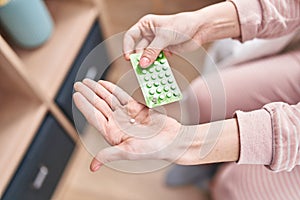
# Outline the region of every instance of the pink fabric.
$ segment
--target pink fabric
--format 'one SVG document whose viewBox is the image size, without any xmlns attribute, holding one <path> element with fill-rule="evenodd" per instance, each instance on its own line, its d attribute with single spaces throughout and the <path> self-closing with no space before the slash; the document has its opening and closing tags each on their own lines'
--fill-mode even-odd
<svg viewBox="0 0 300 200">
<path fill-rule="evenodd" d="M 300 107 L 300 103 L 294 106 L 289 105 L 284 103 L 274 103 L 263 106 L 270 114 L 272 120 L 273 134 L 273 151 L 272 162 L 269 168 L 277 172 L 285 170 L 290 171 L 296 166 L 300 164 Z M 300 75 L 299 77 L 299 84 L 300 82 Z"/>
<path fill-rule="evenodd" d="M 234 3 L 237 9 L 241 30 L 241 40 L 244 41 L 250 40 L 254 38 L 270 38 L 282 36 L 287 34 L 299 27 L 300 23 L 300 1 L 298 0 L 239 0 L 229 0 Z"/>
<path fill-rule="evenodd" d="M 216 175 L 211 188 L 212 196 L 214 200 L 300 200 L 300 167 L 298 166 L 296 167 L 290 172 L 285 171 L 276 173 L 267 169 L 267 168 L 261 165 L 239 165 L 235 163 L 230 163 L 223 165 Z"/>
<path fill-rule="evenodd" d="M 246 111 L 250 107 L 254 108 L 260 104 L 271 99 L 274 103 L 270 103 L 266 105 L 260 110 L 249 112 L 244 112 L 240 111 L 236 112 L 239 127 L 240 137 L 240 157 L 238 163 L 231 163 L 227 164 L 220 170 L 215 178 L 212 188 L 212 196 L 216 199 L 228 199 L 232 200 L 239 199 L 247 200 L 258 199 L 300 199 L 300 104 L 300 55 L 300 50 L 293 52 L 289 52 L 281 56 L 275 56 L 264 60 L 264 65 L 262 65 L 263 61 L 259 61 L 243 64 L 244 67 L 250 69 L 248 76 L 244 76 L 245 82 L 252 81 L 253 88 L 245 93 L 250 93 L 254 92 L 257 96 L 249 106 L 247 104 L 247 98 L 242 95 L 235 96 L 236 99 L 242 101 L 246 98 Z M 240 21 L 242 35 L 241 40 L 246 41 L 256 37 L 261 38 L 269 38 L 284 35 L 297 28 L 300 24 L 300 0 L 255 0 L 251 1 L 243 0 L 232 0 L 237 9 Z M 257 88 L 258 82 L 262 82 L 260 75 L 264 73 L 264 69 L 271 66 L 274 69 L 269 70 L 269 75 L 263 78 L 268 83 L 272 82 L 273 86 L 266 84 L 262 84 Z M 255 71 L 252 64 L 261 66 L 261 70 Z M 224 80 L 225 88 L 240 88 L 233 85 L 227 86 Z M 282 65 L 285 69 L 278 70 Z M 250 165 L 238 165 L 240 164 L 252 164 Z M 230 108 L 238 106 L 231 105 Z M 264 94 L 265 90 L 268 94 Z M 263 166 L 267 164 L 267 168 Z"/>
<path fill-rule="evenodd" d="M 216 199 L 244 200 L 251 199 L 300 199 L 300 99 L 300 49 L 293 52 L 288 52 L 282 55 L 278 55 L 234 66 L 221 71 L 219 75 L 211 74 L 207 77 L 198 78 L 192 83 L 190 91 L 197 95 L 196 99 L 189 99 L 191 105 L 198 103 L 200 110 L 200 123 L 222 119 L 222 117 L 231 118 L 236 111 L 240 135 L 240 155 L 238 163 L 228 163 L 219 170 L 212 186 L 212 196 Z M 235 5 L 238 13 L 241 29 L 241 41 L 246 41 L 255 38 L 271 38 L 284 35 L 298 28 L 300 24 L 300 0 L 231 0 Z M 223 84 L 226 100 L 225 105 L 226 109 L 214 109 L 214 103 L 219 102 L 212 99 L 214 95 L 206 83 L 221 79 Z"/>
<path fill-rule="evenodd" d="M 300 120 L 299 107 L 292 107 L 286 104 L 280 103 L 274 103 L 264 107 L 269 113 L 269 117 L 266 116 L 266 112 L 262 111 L 253 118 L 253 113 L 244 114 L 240 113 L 237 114 L 240 131 L 241 149 L 239 163 L 258 164 L 270 164 L 270 169 L 275 171 L 290 170 L 298 163 L 300 163 L 298 148 L 300 140 L 299 136 L 300 132 L 299 124 Z M 266 38 L 282 36 L 296 29 L 300 24 L 300 1 L 296 0 L 292 1 L 284 0 L 280 1 L 274 0 L 255 0 L 251 2 L 244 0 L 231 0 L 236 6 L 238 13 L 241 27 L 242 39 L 243 41 L 258 37 Z M 297 70 L 293 72 L 299 76 L 292 80 L 297 82 L 292 91 L 283 91 L 287 94 L 293 96 L 299 94 L 300 82 L 300 74 Z M 291 65 L 296 65 L 299 69 L 299 54 L 294 52 L 290 54 L 295 59 L 285 60 L 284 65 L 289 63 L 288 67 L 291 68 Z M 273 138 L 272 154 L 271 154 L 270 143 L 261 138 Z M 257 156 L 255 149 L 260 150 L 263 156 Z M 271 157 L 272 162 L 266 162 Z M 300 101 L 300 97 L 296 100 Z M 261 133 L 261 137 L 257 136 Z M 272 124 L 272 129 L 269 128 Z M 297 62 L 290 62 L 293 60 Z M 255 122 L 257 126 L 253 125 Z M 290 81 L 288 78 L 286 81 Z"/>
<path fill-rule="evenodd" d="M 271 118 L 269 114 L 266 110 L 262 109 L 254 111 L 246 113 L 239 111 L 236 114 L 238 120 L 240 136 L 240 156 L 238 162 L 240 164 L 257 164 L 270 165 L 272 158 L 272 133 Z"/>
<path fill-rule="evenodd" d="M 277 172 L 286 170 L 287 171 L 291 171 L 295 166 L 300 164 L 300 103 L 293 106 L 280 102 L 267 104 L 264 109 L 246 113 L 238 111 L 237 115 L 240 133 L 240 157 L 238 163 L 241 164 L 260 164 L 269 165 L 270 169 Z M 300 81 L 300 73 L 299 75 L 299 83 Z"/>
</svg>

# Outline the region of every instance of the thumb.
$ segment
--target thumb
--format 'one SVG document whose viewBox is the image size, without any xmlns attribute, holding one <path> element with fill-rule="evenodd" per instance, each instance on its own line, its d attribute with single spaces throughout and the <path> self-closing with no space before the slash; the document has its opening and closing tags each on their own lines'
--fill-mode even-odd
<svg viewBox="0 0 300 200">
<path fill-rule="evenodd" d="M 156 36 L 147 48 L 144 50 L 140 60 L 140 66 L 143 68 L 145 68 L 149 66 L 155 61 L 159 54 L 164 48 L 168 46 L 167 41 L 162 37 Z"/>
<path fill-rule="evenodd" d="M 116 146 L 106 148 L 97 153 L 97 154 L 93 159 L 90 165 L 90 170 L 93 172 L 97 171 L 98 169 L 106 163 L 108 163 L 114 161 L 127 159 L 125 157 L 124 150 L 121 149 L 120 146 L 116 145 Z"/>
</svg>

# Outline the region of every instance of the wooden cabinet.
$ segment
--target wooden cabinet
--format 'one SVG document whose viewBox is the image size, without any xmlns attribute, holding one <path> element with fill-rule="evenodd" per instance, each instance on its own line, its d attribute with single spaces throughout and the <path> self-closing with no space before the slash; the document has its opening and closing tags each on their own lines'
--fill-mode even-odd
<svg viewBox="0 0 300 200">
<path fill-rule="evenodd" d="M 25 200 L 45 199 L 50 199 L 69 159 L 75 146 L 75 143 L 51 114 L 48 114 L 42 124 L 28 150 L 4 194 L 2 198 L 4 200 L 20 199 Z"/>
<path fill-rule="evenodd" d="M 77 0 L 47 0 L 45 1 L 54 21 L 54 31 L 50 39 L 42 46 L 32 50 L 25 50 L 18 47 L 13 44 L 0 34 L 0 72 L 1 76 L 0 83 L 0 125 L 1 129 L 0 134 L 0 199 L 4 194 L 9 195 L 10 193 L 9 187 L 18 187 L 12 192 L 24 191 L 18 186 L 25 183 L 31 190 L 34 181 L 33 177 L 37 176 L 39 172 L 46 169 L 50 172 L 50 167 L 44 166 L 44 160 L 38 160 L 44 156 L 54 160 L 53 155 L 44 148 L 49 147 L 58 148 L 54 151 L 57 161 L 61 160 L 60 164 L 54 164 L 58 167 L 55 175 L 60 175 L 61 170 L 66 163 L 66 159 L 70 154 L 77 138 L 77 134 L 73 124 L 64 110 L 63 106 L 57 104 L 59 98 L 59 94 L 62 89 L 76 59 L 93 26 L 97 20 L 98 13 L 93 3 L 87 0 L 83 1 Z M 53 144 L 45 143 L 39 143 L 39 141 L 44 141 L 45 138 Z M 36 199 L 47 199 L 47 194 L 45 198 L 40 196 Z M 29 159 L 30 155 L 37 158 L 33 160 Z M 25 178 L 23 173 L 30 173 Z M 52 131 L 46 130 L 52 127 Z M 27 172 L 29 169 L 34 171 Z M 41 148 L 40 153 L 38 148 Z"/>
</svg>

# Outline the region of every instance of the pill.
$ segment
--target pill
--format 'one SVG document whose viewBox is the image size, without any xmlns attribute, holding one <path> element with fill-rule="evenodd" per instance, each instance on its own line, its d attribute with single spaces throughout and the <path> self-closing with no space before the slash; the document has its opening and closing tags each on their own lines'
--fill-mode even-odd
<svg viewBox="0 0 300 200">
<path fill-rule="evenodd" d="M 168 79 L 168 83 L 171 83 L 169 84 L 173 83 L 173 79 Z"/>
<path fill-rule="evenodd" d="M 177 92 L 172 93 L 175 95 L 173 96 L 177 96 L 175 97 L 179 96 L 179 93 Z"/>
<path fill-rule="evenodd" d="M 161 59 L 163 60 L 160 60 L 160 63 L 163 64 L 165 63 L 165 60 Z M 165 70 L 168 68 L 166 67 L 162 68 Z"/>
<path fill-rule="evenodd" d="M 163 85 L 164 85 L 168 82 L 166 80 L 162 80 L 161 83 Z"/>
<path fill-rule="evenodd" d="M 145 81 L 149 81 L 150 80 L 149 76 L 145 76 L 144 79 Z"/>
<path fill-rule="evenodd" d="M 162 91 L 162 89 L 161 88 L 157 88 L 156 92 L 159 93 L 163 92 Z"/>
<path fill-rule="evenodd" d="M 151 77 L 152 80 L 155 80 L 156 79 L 156 75 L 153 74 Z"/>
<path fill-rule="evenodd" d="M 163 72 L 162 74 L 161 72 L 158 76 L 159 78 L 163 78 L 164 76 Z"/>
<path fill-rule="evenodd" d="M 159 86 L 159 82 L 156 82 L 155 81 L 154 86 L 158 87 L 156 86 Z"/>
<path fill-rule="evenodd" d="M 153 103 L 157 103 L 157 98 L 155 96 L 152 100 Z"/>
<path fill-rule="evenodd" d="M 159 65 L 159 63 L 160 62 L 156 61 L 155 60 L 154 65 Z"/>
<path fill-rule="evenodd" d="M 143 71 L 142 69 L 142 73 L 145 74 L 147 73 L 147 70 L 144 69 Z"/>
<path fill-rule="evenodd" d="M 157 72 L 161 71 L 161 67 L 159 66 L 157 66 L 156 69 Z"/>
<path fill-rule="evenodd" d="M 155 92 L 152 88 L 150 91 L 149 89 L 149 94 L 152 95 L 154 95 Z"/>
<path fill-rule="evenodd" d="M 165 75 L 166 77 L 170 77 L 171 73 L 170 72 L 166 72 Z"/>
<path fill-rule="evenodd" d="M 172 94 L 171 93 L 167 93 L 167 97 L 170 98 L 172 97 Z"/>
<path fill-rule="evenodd" d="M 168 92 L 170 88 L 168 87 L 170 86 L 165 86 L 164 89 L 164 91 Z"/>
<path fill-rule="evenodd" d="M 131 118 L 130 121 L 131 124 L 134 124 L 135 123 L 135 119 Z"/>
<path fill-rule="evenodd" d="M 158 97 L 162 100 L 165 98 L 165 95 L 162 94 Z"/>
<path fill-rule="evenodd" d="M 153 73 L 154 71 L 153 67 L 152 69 L 151 67 L 149 70 L 150 73 Z"/>
<path fill-rule="evenodd" d="M 151 83 L 147 83 L 146 85 L 149 89 L 150 87 L 151 89 L 152 85 Z"/>
<path fill-rule="evenodd" d="M 158 57 L 161 58 L 163 57 L 163 54 L 161 52 Z"/>
<path fill-rule="evenodd" d="M 173 84 L 171 87 L 172 90 L 175 90 L 176 88 L 175 84 L 174 86 Z"/>
<path fill-rule="evenodd" d="M 163 66 L 163 70 L 165 71 L 169 68 L 167 66 Z M 163 63 L 165 62 L 161 63 L 161 64 L 165 64 Z M 162 61 L 161 60 L 161 62 L 162 62 Z"/>
</svg>

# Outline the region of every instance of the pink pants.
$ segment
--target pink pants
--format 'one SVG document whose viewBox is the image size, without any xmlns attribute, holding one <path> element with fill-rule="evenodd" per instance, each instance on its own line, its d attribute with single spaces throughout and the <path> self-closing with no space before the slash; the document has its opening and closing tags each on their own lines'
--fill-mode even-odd
<svg viewBox="0 0 300 200">
<path fill-rule="evenodd" d="M 264 105 L 271 102 L 281 101 L 291 104 L 297 104 L 300 100 L 300 50 L 284 54 L 261 59 L 220 70 L 219 74 L 223 85 L 223 91 L 225 97 L 225 101 L 216 106 L 213 105 L 219 100 L 214 99 L 212 93 L 209 89 L 204 79 L 200 77 L 193 81 L 191 87 L 187 92 L 195 94 L 197 98 L 191 98 L 187 100 L 189 105 L 193 105 L 198 104 L 200 111 L 200 116 L 196 120 L 201 123 L 227 118 L 231 118 L 236 110 L 248 111 L 258 109 Z M 229 163 L 222 167 L 215 178 L 212 190 L 213 196 L 218 199 L 300 199 L 300 166 L 296 168 L 291 172 L 274 173 L 268 170 L 264 166 L 252 165 L 238 165 L 235 163 Z M 212 74 L 206 78 L 207 82 L 213 83 L 213 81 L 218 79 L 218 75 Z M 189 106 L 191 107 L 190 113 L 193 113 L 193 106 Z M 219 107 L 223 104 L 225 108 Z M 293 184 L 293 187 L 288 186 Z"/>
</svg>

